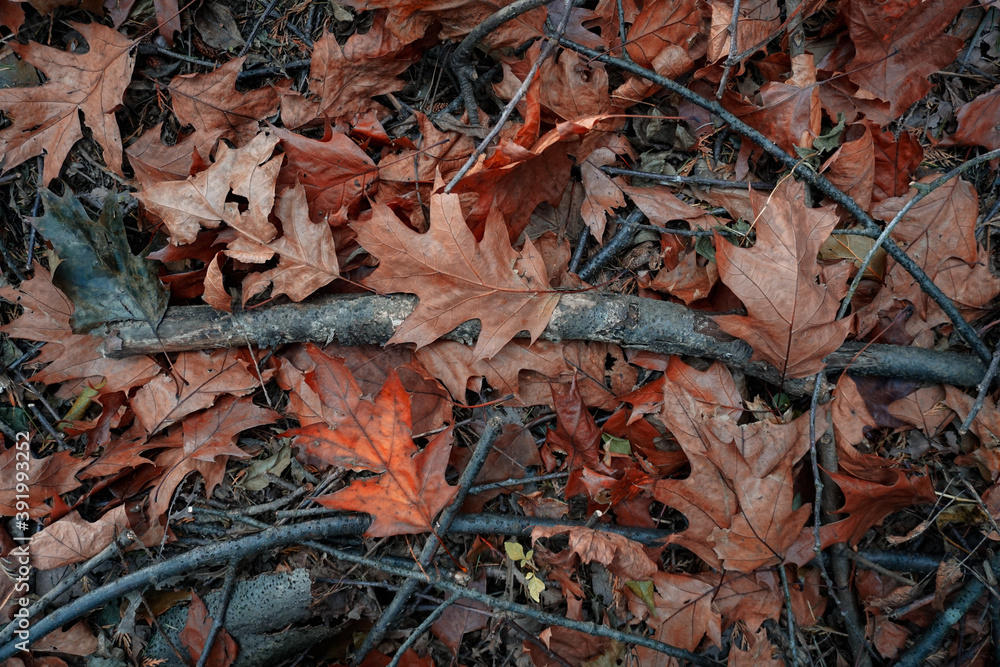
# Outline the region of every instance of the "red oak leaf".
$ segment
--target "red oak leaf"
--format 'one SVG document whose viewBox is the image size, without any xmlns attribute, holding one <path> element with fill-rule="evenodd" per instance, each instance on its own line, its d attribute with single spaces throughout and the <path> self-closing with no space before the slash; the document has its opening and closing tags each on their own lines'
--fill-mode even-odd
<svg viewBox="0 0 1000 667">
<path fill-rule="evenodd" d="M 802 186 L 788 179 L 768 197 L 751 193 L 756 215 L 757 243 L 751 248 L 738 248 L 718 235 L 716 244 L 720 278 L 743 302 L 748 312 L 747 316 L 728 315 L 714 318 L 722 329 L 749 342 L 754 349 L 754 359 L 763 359 L 777 368 L 783 377 L 796 378 L 815 373 L 823 367 L 823 357 L 839 347 L 849 331 L 850 318 L 834 321 L 840 300 L 825 286 L 817 283 L 817 255 L 820 247 L 839 220 L 832 207 L 814 209 L 806 208 L 802 196 Z"/>
<path fill-rule="evenodd" d="M 364 282 L 382 294 L 404 292 L 419 294 L 419 305 L 394 333 L 390 343 L 412 342 L 421 348 L 468 320 L 480 319 L 481 331 L 473 353 L 476 358 L 491 358 L 521 330 L 529 331 L 533 341 L 543 331 L 558 301 L 558 294 L 551 292 L 542 258 L 528 239 L 520 253 L 513 250 L 508 240 L 507 231 L 497 215 L 488 218 L 482 242 L 477 242 L 464 221 L 457 194 L 434 194 L 430 199 L 431 214 L 429 231 L 422 235 L 406 227 L 387 206 L 375 204 L 370 221 L 355 226 L 360 244 L 380 260 L 379 267 Z"/>
</svg>

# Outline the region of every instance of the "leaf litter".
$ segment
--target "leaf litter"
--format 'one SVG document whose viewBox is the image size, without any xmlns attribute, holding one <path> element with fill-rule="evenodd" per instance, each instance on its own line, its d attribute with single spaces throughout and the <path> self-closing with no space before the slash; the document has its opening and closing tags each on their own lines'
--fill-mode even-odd
<svg viewBox="0 0 1000 667">
<path fill-rule="evenodd" d="M 842 234 L 853 218 L 781 169 L 758 145 L 645 78 L 561 48 L 541 68 L 492 146 L 447 190 L 483 133 L 467 126 L 447 51 L 504 3 L 346 2 L 312 11 L 284 6 L 250 37 L 256 14 L 216 2 L 196 12 L 170 2 L 118 7 L 108 18 L 55 4 L 3 7 L 0 23 L 15 34 L 3 61 L 37 68 L 45 82 L 0 86 L 5 183 L 3 362 L 6 372 L 0 507 L 6 517 L 19 512 L 15 425 L 31 425 L 28 498 L 33 565 L 40 574 L 93 559 L 126 528 L 161 561 L 238 538 L 257 519 L 281 526 L 318 510 L 365 519 L 344 543 L 373 555 L 360 578 L 372 580 L 392 556 L 419 561 L 423 534 L 445 545 L 422 569 L 471 582 L 425 639 L 404 646 L 420 619 L 392 620 L 368 663 L 401 649 L 399 664 L 496 664 L 506 654 L 523 664 L 673 663 L 664 653 L 558 623 L 526 623 L 534 611 L 653 638 L 682 651 L 735 664 L 768 664 L 784 657 L 855 661 L 852 631 L 888 661 L 912 648 L 960 586 L 942 575 L 934 603 L 913 603 L 900 580 L 953 556 L 974 570 L 998 535 L 995 395 L 980 402 L 961 389 L 842 374 L 828 403 L 787 394 L 785 382 L 813 376 L 845 341 L 967 351 L 945 314 L 910 273 L 883 254 L 867 269 L 847 317 L 835 316 L 871 240 Z M 800 9 L 804 55 L 782 38 L 794 23 L 777 2 L 742 3 L 731 41 L 732 4 L 598 2 L 570 9 L 565 36 L 589 48 L 621 54 L 690 88 L 722 106 L 840 187 L 877 220 L 890 221 L 921 188 L 980 149 L 995 149 L 997 61 L 990 10 L 962 2 L 808 3 Z M 417 295 L 418 304 L 384 349 L 313 344 L 247 347 L 109 359 L 99 346 L 120 320 L 145 320 L 153 327 L 180 307 L 202 304 L 232 312 L 361 291 Z M 904 214 L 891 236 L 994 345 L 996 181 L 985 164 L 949 180 Z M 593 342 L 539 340 L 566 289 L 615 292 L 683 303 L 778 371 L 773 386 L 714 363 Z M 351 563 L 304 546 L 294 552 L 265 552 L 233 576 L 305 567 L 328 608 L 314 613 L 313 659 L 347 663 L 351 638 L 365 634 L 390 600 L 359 586 Z M 491 126 L 539 57 L 546 22 L 562 19 L 559 2 L 532 9 L 482 36 L 473 91 L 481 125 Z M 191 600 L 179 647 L 196 661 L 211 640 L 208 664 L 230 665 L 258 637 L 233 626 L 210 632 L 218 613 L 200 599 L 226 582 L 201 569 L 168 584 Z M 90 653 L 142 649 L 153 631 L 132 612 L 50 635 L 37 647 L 79 663 Z M 938 651 L 970 665 L 996 652 L 977 606 Z M 633 206 L 649 223 L 586 284 L 574 272 L 612 241 Z M 491 413 L 506 421 L 471 494 L 458 482 Z M 813 555 L 816 542 L 836 558 L 859 552 L 835 600 Z M 833 444 L 821 474 L 834 493 L 816 497 L 809 434 Z M 870 622 L 839 627 L 837 604 L 857 604 Z M 482 333 L 469 345 L 440 338 L 471 319 Z M 505 618 L 479 595 L 502 597 L 532 607 Z M 895 547 L 924 559 L 865 569 Z M 468 515 L 468 532 L 441 525 L 456 501 Z M 100 587 L 123 575 L 116 562 L 96 568 Z M 0 541 L 7 556 L 25 529 L 4 528 Z M 657 168 L 644 179 L 607 172 L 605 168 Z M 504 532 L 489 520 L 513 517 L 528 527 Z M 209 16 L 226 16 L 226 40 L 213 33 Z M 20 664 L 51 664 L 58 658 L 33 655 Z M 768 193 L 748 188 L 749 181 L 777 183 Z M 124 559 L 141 569 L 142 548 Z"/>
</svg>

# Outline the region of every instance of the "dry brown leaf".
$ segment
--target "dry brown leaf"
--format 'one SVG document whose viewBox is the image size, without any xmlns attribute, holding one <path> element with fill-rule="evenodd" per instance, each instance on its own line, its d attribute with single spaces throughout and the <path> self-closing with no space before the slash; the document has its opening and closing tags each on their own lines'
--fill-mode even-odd
<svg viewBox="0 0 1000 667">
<path fill-rule="evenodd" d="M 239 238 L 229 244 L 227 254 L 243 261 L 258 262 L 266 261 L 273 253 L 265 248 L 278 232 L 267 219 L 274 201 L 274 187 L 281 159 L 269 159 L 279 139 L 263 131 L 241 150 L 221 146 L 215 163 L 202 172 L 184 181 L 157 183 L 136 193 L 136 198 L 167 225 L 172 244 L 193 243 L 202 227 L 217 228 L 223 221 L 239 232 Z M 249 200 L 250 206 L 242 213 L 237 204 L 227 200 L 231 192 Z"/>
<path fill-rule="evenodd" d="M 28 44 L 11 43 L 14 52 L 47 74 L 48 81 L 41 86 L 0 88 L 0 106 L 14 118 L 13 124 L 0 132 L 0 146 L 4 152 L 3 167 L 6 171 L 37 155 L 46 154 L 42 182 L 47 185 L 58 176 L 64 161 L 73 145 L 84 136 L 78 115 L 81 111 L 95 141 L 102 147 L 107 165 L 117 174 L 122 174 L 122 148 L 120 131 L 114 113 L 120 105 L 134 68 L 134 58 L 130 52 L 135 43 L 117 32 L 97 23 L 69 23 L 87 42 L 90 51 L 83 55 L 59 50 L 33 42 Z"/>
<path fill-rule="evenodd" d="M 412 342 L 421 348 L 468 320 L 480 319 L 481 332 L 474 350 L 476 359 L 487 359 L 493 356 L 521 330 L 529 331 L 532 341 L 542 333 L 560 297 L 550 290 L 543 261 L 528 239 L 520 253 L 511 248 L 503 222 L 495 215 L 488 218 L 483 242 L 477 242 L 464 221 L 457 194 L 434 194 L 430 200 L 431 216 L 429 232 L 420 235 L 407 227 L 387 206 L 375 204 L 371 221 L 355 225 L 360 244 L 380 261 L 379 267 L 364 283 L 383 294 L 404 292 L 416 294 L 421 298 L 417 308 L 395 331 L 390 343 Z"/>
<path fill-rule="evenodd" d="M 301 184 L 296 183 L 295 187 L 286 189 L 278 201 L 275 212 L 282 224 L 282 236 L 267 246 L 280 257 L 278 266 L 265 272 L 247 275 L 243 283 L 243 303 L 265 289 L 269 283 L 273 285 L 272 296 L 284 294 L 296 302 L 301 301 L 317 290 L 340 277 L 335 245 L 330 226 L 324 221 L 310 222 L 305 190 Z"/>
<path fill-rule="evenodd" d="M 838 348 L 844 340 L 850 327 L 850 318 L 834 321 L 840 301 L 826 286 L 817 284 L 818 269 L 816 259 L 820 247 L 838 221 L 832 207 L 811 209 L 804 206 L 801 186 L 789 178 L 768 197 L 752 193 L 751 197 L 758 215 L 756 222 L 757 242 L 752 248 L 738 248 L 720 236 L 716 236 L 716 252 L 721 280 L 740 298 L 748 312 L 747 316 L 727 315 L 714 318 L 722 329 L 749 342 L 754 350 L 754 358 L 764 360 L 773 365 L 786 378 L 803 377 L 821 370 L 823 357 Z"/>
</svg>

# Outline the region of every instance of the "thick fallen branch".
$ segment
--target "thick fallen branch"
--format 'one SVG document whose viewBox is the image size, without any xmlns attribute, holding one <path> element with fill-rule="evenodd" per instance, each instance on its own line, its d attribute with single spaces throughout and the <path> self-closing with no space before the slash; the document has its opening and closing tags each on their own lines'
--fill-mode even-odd
<svg viewBox="0 0 1000 667">
<path fill-rule="evenodd" d="M 384 344 L 417 304 L 417 297 L 408 295 L 383 296 L 359 294 L 323 297 L 309 302 L 284 304 L 230 314 L 206 306 L 170 307 L 155 336 L 146 322 L 117 322 L 103 345 L 104 354 L 111 357 L 241 346 L 269 347 L 289 342 L 339 342 L 345 345 Z M 764 363 L 751 361 L 751 346 L 720 331 L 709 316 L 673 303 L 636 297 L 588 292 L 564 294 L 542 336 L 549 341 L 580 340 L 607 342 L 643 350 L 716 359 L 756 377 L 781 385 L 782 379 L 776 369 Z M 967 387 L 977 386 L 987 369 L 975 356 L 920 348 L 850 342 L 828 356 L 826 371 L 834 373 L 849 368 L 852 373 Z M 445 337 L 469 343 L 479 334 L 478 321 L 470 321 Z M 800 387 L 785 381 L 785 389 L 797 393 L 805 393 L 805 380 Z"/>
</svg>

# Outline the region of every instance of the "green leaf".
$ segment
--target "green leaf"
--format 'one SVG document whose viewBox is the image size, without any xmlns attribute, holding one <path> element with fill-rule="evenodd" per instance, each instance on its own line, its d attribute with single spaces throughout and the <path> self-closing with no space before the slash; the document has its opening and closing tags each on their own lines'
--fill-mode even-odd
<svg viewBox="0 0 1000 667">
<path fill-rule="evenodd" d="M 602 435 L 602 439 L 605 444 L 606 449 L 609 453 L 618 454 L 629 456 L 632 454 L 630 441 L 629 440 L 604 433 Z"/>
<path fill-rule="evenodd" d="M 712 237 L 708 236 L 699 236 L 695 243 L 695 250 L 697 254 L 704 257 L 713 262 L 716 262 L 715 249 Z"/>
<path fill-rule="evenodd" d="M 107 196 L 103 210 L 97 222 L 92 221 L 79 201 L 68 189 L 62 198 L 42 187 L 40 194 L 45 206 L 45 215 L 32 221 L 54 248 L 61 261 L 53 275 L 53 283 L 73 301 L 75 309 L 71 322 L 75 333 L 87 332 L 107 322 L 126 320 L 146 320 L 155 331 L 167 307 L 168 293 L 158 278 L 154 262 L 132 254 L 126 236 L 121 213 L 120 196 L 114 192 Z"/>
<path fill-rule="evenodd" d="M 816 150 L 821 152 L 833 150 L 840 145 L 840 137 L 846 125 L 846 118 L 844 112 L 838 112 L 838 124 L 826 133 L 822 134 L 813 141 L 813 146 Z"/>
<path fill-rule="evenodd" d="M 651 580 L 639 581 L 631 580 L 626 582 L 626 587 L 639 597 L 649 610 L 653 618 L 657 618 L 656 608 L 654 598 L 654 584 Z"/>
<path fill-rule="evenodd" d="M 268 458 L 252 462 L 246 469 L 246 473 L 238 482 L 239 486 L 251 491 L 258 491 L 267 487 L 271 483 L 264 475 L 270 473 L 278 477 L 291 463 L 291 448 L 285 443 L 278 451 Z"/>
</svg>

